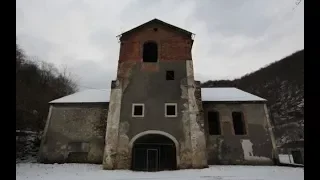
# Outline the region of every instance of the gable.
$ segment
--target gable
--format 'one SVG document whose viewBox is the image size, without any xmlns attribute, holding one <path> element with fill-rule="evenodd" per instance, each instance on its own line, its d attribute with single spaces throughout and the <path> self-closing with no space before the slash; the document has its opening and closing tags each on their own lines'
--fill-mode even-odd
<svg viewBox="0 0 320 180">
<path fill-rule="evenodd" d="M 120 41 L 124 41 L 129 39 L 133 36 L 139 34 L 144 34 L 150 32 L 154 32 L 160 29 L 163 31 L 167 31 L 167 32 L 182 36 L 183 37 L 188 39 L 192 39 L 192 37 L 193 33 L 173 25 L 167 23 L 157 19 L 154 19 L 134 28 L 125 32 L 118 36 L 119 38 L 120 36 Z"/>
</svg>

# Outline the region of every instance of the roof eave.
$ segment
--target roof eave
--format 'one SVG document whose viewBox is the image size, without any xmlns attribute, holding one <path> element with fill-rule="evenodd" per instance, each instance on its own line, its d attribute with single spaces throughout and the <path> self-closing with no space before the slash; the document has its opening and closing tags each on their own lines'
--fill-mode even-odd
<svg viewBox="0 0 320 180">
<path fill-rule="evenodd" d="M 262 104 L 260 103 L 265 103 L 268 101 L 266 100 L 251 100 L 245 101 L 243 100 L 239 101 L 231 100 L 233 101 L 228 100 L 224 101 L 210 100 L 204 100 L 201 102 L 210 103 L 257 103 Z"/>
<path fill-rule="evenodd" d="M 168 26 L 172 28 L 176 29 L 186 34 L 190 35 L 191 38 L 193 38 L 195 34 L 191 32 L 186 30 L 170 24 L 155 18 L 156 19 L 151 20 L 136 27 L 122 33 L 116 36 L 121 42 L 122 39 L 121 38 L 125 35 L 130 33 L 141 28 L 146 25 L 152 22 L 157 22 L 166 26 Z"/>
</svg>

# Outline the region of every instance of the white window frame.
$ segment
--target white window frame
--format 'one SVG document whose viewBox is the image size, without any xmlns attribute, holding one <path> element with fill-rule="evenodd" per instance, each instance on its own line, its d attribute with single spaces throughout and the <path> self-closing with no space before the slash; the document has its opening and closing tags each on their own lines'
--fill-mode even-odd
<svg viewBox="0 0 320 180">
<path fill-rule="evenodd" d="M 132 106 L 132 117 L 144 117 L 144 114 L 145 108 L 144 104 L 140 103 L 133 103 Z M 134 115 L 135 106 L 142 106 L 142 115 Z"/>
<path fill-rule="evenodd" d="M 177 107 L 177 103 L 165 103 L 165 117 L 177 117 L 178 115 Z M 168 104 L 170 106 L 174 105 L 175 107 L 175 115 L 167 115 L 167 108 Z"/>
</svg>

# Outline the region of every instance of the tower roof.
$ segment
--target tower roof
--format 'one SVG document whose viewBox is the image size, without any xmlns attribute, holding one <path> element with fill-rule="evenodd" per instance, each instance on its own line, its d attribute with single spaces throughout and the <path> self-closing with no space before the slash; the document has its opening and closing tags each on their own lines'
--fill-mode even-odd
<svg viewBox="0 0 320 180">
<path fill-rule="evenodd" d="M 154 23 L 159 24 L 164 26 L 178 31 L 189 36 L 191 36 L 195 34 L 186 30 L 170 24 L 155 18 L 155 19 L 149 21 L 136 27 L 125 32 L 117 36 L 120 37 L 121 39 L 121 37 L 129 34 L 133 32 L 137 31 L 150 24 Z"/>
</svg>

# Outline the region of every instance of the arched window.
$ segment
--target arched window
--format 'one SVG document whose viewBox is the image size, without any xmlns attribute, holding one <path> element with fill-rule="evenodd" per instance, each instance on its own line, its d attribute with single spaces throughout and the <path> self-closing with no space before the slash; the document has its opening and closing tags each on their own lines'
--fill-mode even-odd
<svg viewBox="0 0 320 180">
<path fill-rule="evenodd" d="M 143 62 L 157 62 L 158 58 L 158 47 L 156 43 L 154 42 L 146 42 L 145 44 L 144 42 L 143 49 Z"/>
<path fill-rule="evenodd" d="M 246 133 L 246 128 L 243 116 L 243 113 L 241 112 L 232 112 L 233 124 L 235 135 L 245 135 Z"/>
</svg>

